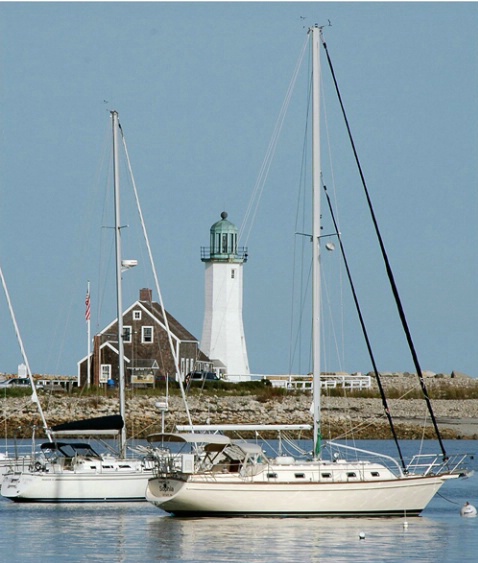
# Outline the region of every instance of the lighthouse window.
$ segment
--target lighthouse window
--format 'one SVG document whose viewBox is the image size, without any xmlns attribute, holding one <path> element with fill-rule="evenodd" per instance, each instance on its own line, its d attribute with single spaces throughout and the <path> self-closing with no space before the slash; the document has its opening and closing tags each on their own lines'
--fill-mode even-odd
<svg viewBox="0 0 478 563">
<path fill-rule="evenodd" d="M 227 234 L 223 234 L 222 237 L 222 253 L 227 253 Z"/>
<path fill-rule="evenodd" d="M 235 277 L 235 269 L 232 269 L 231 272 L 231 279 L 234 279 Z"/>
</svg>

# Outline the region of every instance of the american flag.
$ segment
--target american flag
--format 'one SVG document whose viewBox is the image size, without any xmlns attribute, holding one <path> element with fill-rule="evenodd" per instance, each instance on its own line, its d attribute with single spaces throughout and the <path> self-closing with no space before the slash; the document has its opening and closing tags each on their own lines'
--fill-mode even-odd
<svg viewBox="0 0 478 563">
<path fill-rule="evenodd" d="M 87 292 L 85 300 L 86 309 L 85 310 L 85 320 L 88 321 L 90 320 L 90 297 L 89 292 Z"/>
</svg>

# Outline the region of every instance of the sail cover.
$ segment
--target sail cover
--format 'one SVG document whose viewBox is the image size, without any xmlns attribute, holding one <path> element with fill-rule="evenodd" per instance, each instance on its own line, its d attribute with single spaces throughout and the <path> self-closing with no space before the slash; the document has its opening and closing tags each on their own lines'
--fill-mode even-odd
<svg viewBox="0 0 478 563">
<path fill-rule="evenodd" d="M 111 435 L 118 434 L 125 424 L 121 415 L 109 415 L 100 417 L 78 420 L 57 425 L 52 427 L 52 433 L 57 436 L 62 435 L 103 435 L 107 434 Z"/>
</svg>

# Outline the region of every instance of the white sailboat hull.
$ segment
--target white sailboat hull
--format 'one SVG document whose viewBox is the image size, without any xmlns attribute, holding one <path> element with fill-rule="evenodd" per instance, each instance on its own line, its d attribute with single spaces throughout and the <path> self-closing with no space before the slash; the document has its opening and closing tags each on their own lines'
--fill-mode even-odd
<svg viewBox="0 0 478 563">
<path fill-rule="evenodd" d="M 44 502 L 53 503 L 76 502 L 139 502 L 146 501 L 145 493 L 148 480 L 151 476 L 150 472 L 131 471 L 119 472 L 109 473 L 83 473 L 67 472 L 51 474 L 27 472 L 7 474 L 2 481 L 1 496 L 17 502 Z"/>
<path fill-rule="evenodd" d="M 437 476 L 423 477 L 404 477 L 391 480 L 329 483 L 307 482 L 301 484 L 247 481 L 227 476 L 210 477 L 191 475 L 185 480 L 173 478 L 154 478 L 149 481 L 146 493 L 147 500 L 162 510 L 178 515 L 215 516 L 285 516 L 296 517 L 319 516 L 411 516 L 420 514 L 443 484 L 446 478 Z"/>
</svg>

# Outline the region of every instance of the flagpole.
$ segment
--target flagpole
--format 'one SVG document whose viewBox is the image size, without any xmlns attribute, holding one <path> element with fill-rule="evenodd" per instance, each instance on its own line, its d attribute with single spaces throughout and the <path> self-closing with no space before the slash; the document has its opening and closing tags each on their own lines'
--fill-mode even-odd
<svg viewBox="0 0 478 563">
<path fill-rule="evenodd" d="M 87 324 L 87 388 L 91 387 L 90 386 L 91 380 L 91 345 L 90 312 L 90 283 L 88 280 L 87 289 L 87 293 L 85 301 L 86 308 L 85 313 L 85 317 Z"/>
</svg>

